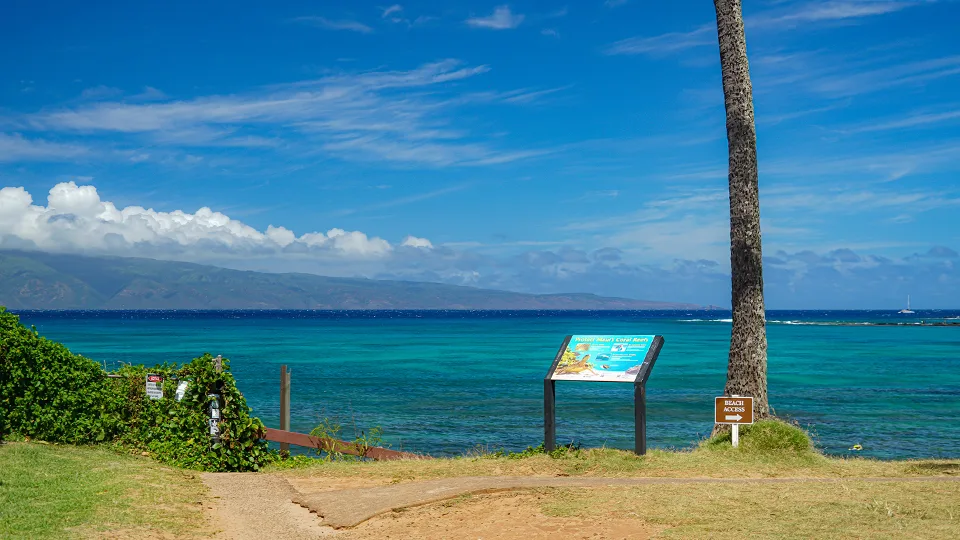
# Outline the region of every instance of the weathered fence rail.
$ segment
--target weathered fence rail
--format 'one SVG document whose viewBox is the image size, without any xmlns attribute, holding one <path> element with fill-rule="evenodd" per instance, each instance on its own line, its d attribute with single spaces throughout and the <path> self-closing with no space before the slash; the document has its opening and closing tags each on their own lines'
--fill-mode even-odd
<svg viewBox="0 0 960 540">
<path fill-rule="evenodd" d="M 269 441 L 319 449 L 331 453 L 337 453 L 365 457 L 377 460 L 417 459 L 426 459 L 429 457 L 377 447 L 364 447 L 355 443 L 323 437 L 317 437 L 306 434 L 270 428 L 264 428 L 260 434 L 261 438 Z"/>
<path fill-rule="evenodd" d="M 425 459 L 425 456 L 392 450 L 334 439 L 329 437 L 317 437 L 306 434 L 289 431 L 290 419 L 291 371 L 286 365 L 282 365 L 280 371 L 280 429 L 266 428 L 260 433 L 260 438 L 270 441 L 280 443 L 281 452 L 289 454 L 289 444 L 322 450 L 327 452 L 359 456 L 376 460 L 419 459 Z"/>
</svg>

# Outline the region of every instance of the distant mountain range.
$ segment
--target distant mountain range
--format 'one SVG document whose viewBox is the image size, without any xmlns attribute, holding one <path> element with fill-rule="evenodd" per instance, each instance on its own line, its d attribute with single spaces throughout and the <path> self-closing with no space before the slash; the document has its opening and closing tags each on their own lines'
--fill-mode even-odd
<svg viewBox="0 0 960 540">
<path fill-rule="evenodd" d="M 663 309 L 706 309 L 696 305 L 603 297 L 590 294 L 525 294 L 435 283 L 325 277 L 311 274 L 241 271 L 196 264 L 137 258 L 97 257 L 24 251 L 0 251 L 0 305 L 13 309 L 548 309 L 627 310 Z"/>
</svg>

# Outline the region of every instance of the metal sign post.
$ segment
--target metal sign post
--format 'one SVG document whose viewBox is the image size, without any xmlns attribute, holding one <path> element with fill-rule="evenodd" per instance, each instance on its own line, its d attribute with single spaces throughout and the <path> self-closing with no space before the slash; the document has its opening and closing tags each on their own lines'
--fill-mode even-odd
<svg viewBox="0 0 960 540">
<path fill-rule="evenodd" d="M 665 340 L 659 335 L 634 336 L 613 335 L 609 336 L 591 335 L 566 336 L 544 380 L 544 446 L 547 451 L 554 451 L 556 443 L 556 430 L 555 407 L 557 380 L 608 382 L 634 382 L 635 452 L 640 455 L 646 454 L 646 383 Z"/>
<path fill-rule="evenodd" d="M 731 396 L 715 397 L 715 424 L 728 424 L 732 426 L 732 446 L 736 449 L 739 445 L 739 425 L 748 425 L 754 423 L 753 397 L 733 395 Z"/>
<path fill-rule="evenodd" d="M 219 394 L 208 394 L 209 404 L 209 431 L 212 445 L 220 442 L 220 432 L 219 423 L 221 419 L 221 412 L 219 400 Z"/>
</svg>

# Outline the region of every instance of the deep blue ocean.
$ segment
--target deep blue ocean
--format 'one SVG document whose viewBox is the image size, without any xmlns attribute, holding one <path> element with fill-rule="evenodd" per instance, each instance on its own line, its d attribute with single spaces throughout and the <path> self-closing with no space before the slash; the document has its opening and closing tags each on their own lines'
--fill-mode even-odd
<svg viewBox="0 0 960 540">
<path fill-rule="evenodd" d="M 252 410 L 270 427 L 279 427 L 279 368 L 284 363 L 292 368 L 292 428 L 306 433 L 324 417 L 339 419 L 348 438 L 354 431 L 379 425 L 392 448 L 450 456 L 477 448 L 518 450 L 543 441 L 543 378 L 566 334 L 662 334 L 666 343 L 648 382 L 648 443 L 651 447 L 688 448 L 712 429 L 713 398 L 723 393 L 730 325 L 724 312 L 406 312 L 214 311 L 138 312 L 21 312 L 22 321 L 74 351 L 116 368 L 119 362 L 143 363 L 184 362 L 205 352 L 226 357 Z M 795 420 L 815 433 L 818 445 L 829 454 L 850 454 L 851 445 L 862 444 L 862 455 L 884 458 L 960 457 L 960 326 L 928 327 L 915 322 L 960 318 L 960 311 L 918 311 L 914 316 L 878 311 L 811 312 L 769 311 L 768 318 L 770 402 L 779 416 Z M 557 435 L 560 442 L 633 449 L 632 384 L 557 382 Z"/>
</svg>

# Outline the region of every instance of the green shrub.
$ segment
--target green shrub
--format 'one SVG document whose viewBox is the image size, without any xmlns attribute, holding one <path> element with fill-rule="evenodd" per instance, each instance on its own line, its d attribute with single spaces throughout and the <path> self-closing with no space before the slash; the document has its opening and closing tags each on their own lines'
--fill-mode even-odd
<svg viewBox="0 0 960 540">
<path fill-rule="evenodd" d="M 537 447 L 530 446 L 519 452 L 508 452 L 501 448 L 494 451 L 490 451 L 483 448 L 476 449 L 474 453 L 479 457 L 484 458 L 493 458 L 522 459 L 534 456 L 545 455 L 557 459 L 569 457 L 581 457 L 581 452 L 580 443 L 572 443 L 565 445 L 555 446 L 554 450 L 548 452 L 545 447 L 545 443 L 540 443 Z"/>
<path fill-rule="evenodd" d="M 28 329 L 19 323 L 19 318 L 0 308 L 0 410 L 5 418 L 6 430 L 42 440 L 78 444 L 108 441 L 118 436 L 123 429 L 123 397 L 112 390 L 101 367 L 93 361 L 72 353 L 62 345 L 39 336 L 34 329 Z"/>
<path fill-rule="evenodd" d="M 123 366 L 113 379 L 94 361 L 72 353 L 64 346 L 40 336 L 35 329 L 24 327 L 16 316 L 0 308 L 0 431 L 52 442 L 76 444 L 113 443 L 119 447 L 151 452 L 159 461 L 195 469 L 213 471 L 239 471 L 256 470 L 273 457 L 265 441 L 258 439 L 263 423 L 253 417 L 229 370 L 229 361 L 224 358 L 221 372 L 215 369 L 213 356 L 206 354 L 184 365 L 168 364 L 151 368 L 148 372 L 162 375 L 164 399 L 150 400 L 144 389 L 147 368 L 143 366 Z M 210 445 L 208 418 L 209 397 L 211 393 L 221 394 L 221 443 Z M 189 381 L 181 402 L 173 398 L 178 381 Z"/>
<path fill-rule="evenodd" d="M 812 453 L 814 449 L 810 436 L 799 427 L 777 419 L 767 419 L 758 421 L 754 424 L 740 427 L 739 444 L 739 450 L 743 452 L 807 454 Z M 700 447 L 711 450 L 720 450 L 732 448 L 732 433 L 728 430 L 705 441 Z"/>
<path fill-rule="evenodd" d="M 341 441 L 343 427 L 338 419 L 326 417 L 308 434 L 324 442 L 322 446 L 314 449 L 315 453 L 320 457 L 328 461 L 336 461 L 351 460 L 362 461 L 367 459 L 367 454 L 372 448 L 381 446 L 383 442 L 382 436 L 383 432 L 381 427 L 377 426 L 371 428 L 367 431 L 359 430 L 354 424 L 354 441 Z"/>
</svg>

